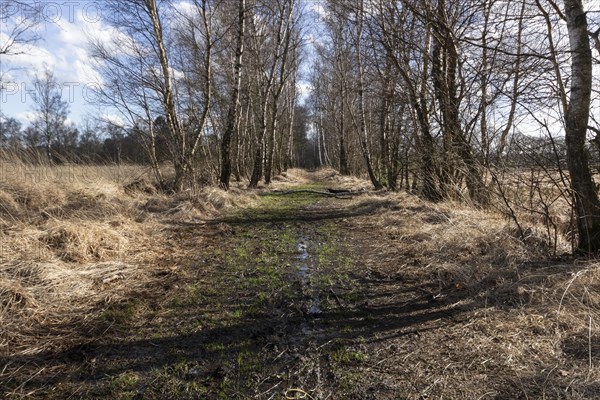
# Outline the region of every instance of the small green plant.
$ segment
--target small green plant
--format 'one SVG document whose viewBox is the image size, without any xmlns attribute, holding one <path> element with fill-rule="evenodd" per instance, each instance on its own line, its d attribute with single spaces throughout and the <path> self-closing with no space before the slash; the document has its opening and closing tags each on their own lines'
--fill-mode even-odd
<svg viewBox="0 0 600 400">
<path fill-rule="evenodd" d="M 196 366 L 185 361 L 181 361 L 172 365 L 168 365 L 161 368 L 152 369 L 150 373 L 150 380 L 149 391 L 155 393 L 168 393 L 169 398 L 189 398 L 192 393 L 195 399 L 201 395 L 207 395 L 208 389 L 203 385 L 201 380 L 196 379 L 199 373 Z"/>
<path fill-rule="evenodd" d="M 122 303 L 111 304 L 107 309 L 105 309 L 101 315 L 101 318 L 107 322 L 113 325 L 125 325 L 129 323 L 133 318 L 135 314 L 135 304 L 131 302 L 126 302 Z"/>
<path fill-rule="evenodd" d="M 107 387 L 108 391 L 114 394 L 117 394 L 117 398 L 126 399 L 132 398 L 135 394 L 137 388 L 140 381 L 140 377 L 137 373 L 130 371 L 126 371 L 116 376 L 109 378 L 109 383 Z"/>
<path fill-rule="evenodd" d="M 331 353 L 331 359 L 336 362 L 340 363 L 349 362 L 362 362 L 366 360 L 366 355 L 358 351 L 352 350 L 348 348 L 341 348 L 336 350 Z"/>
<path fill-rule="evenodd" d="M 216 343 L 209 343 L 206 345 L 206 349 L 209 351 L 214 352 L 221 352 L 225 350 L 225 346 L 223 343 L 219 342 L 214 342 Z"/>
</svg>

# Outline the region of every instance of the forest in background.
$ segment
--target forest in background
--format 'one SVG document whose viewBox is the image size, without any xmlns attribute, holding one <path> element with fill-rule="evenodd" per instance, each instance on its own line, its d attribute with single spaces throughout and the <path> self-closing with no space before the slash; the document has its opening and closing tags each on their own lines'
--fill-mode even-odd
<svg viewBox="0 0 600 400">
<path fill-rule="evenodd" d="M 295 0 L 195 0 L 186 2 L 131 0 L 104 2 L 102 20 L 112 29 L 110 37 L 90 37 L 89 50 L 100 78 L 96 93 L 97 105 L 117 112 L 121 120 L 89 120 L 79 127 L 67 123 L 69 107 L 51 70 L 39 71 L 35 79 L 35 120 L 24 130 L 16 119 L 4 115 L 0 121 L 0 139 L 9 153 L 44 162 L 135 162 L 150 165 L 160 190 L 179 192 L 192 186 L 217 184 L 227 190 L 232 178 L 253 188 L 292 167 L 333 166 L 345 175 L 367 176 L 375 189 L 407 189 L 433 201 L 453 199 L 502 212 L 526 236 L 521 224 L 522 217 L 539 219 L 546 226 L 549 241 L 556 243 L 558 234 L 571 238 L 573 251 L 595 251 L 600 245 L 600 203 L 592 177 L 600 154 L 599 124 L 596 120 L 598 77 L 596 73 L 600 30 L 593 2 L 540 0 L 433 1 L 327 0 L 318 3 Z M 40 38 L 33 20 L 19 20 L 0 48 L 0 53 L 6 60 Z M 2 15 L 6 20 L 18 18 L 19 7 L 29 3 L 11 0 Z M 311 91 L 300 101 L 299 86 L 302 80 L 309 81 Z"/>
<path fill-rule="evenodd" d="M 600 171 L 600 126 L 597 121 L 599 36 L 597 2 L 537 0 L 344 0 L 103 0 L 103 36 L 89 38 L 89 54 L 98 75 L 94 94 L 96 115 L 75 125 L 69 118 L 77 106 L 65 96 L 65 85 L 49 67 L 39 70 L 26 94 L 34 99 L 31 125 L 21 126 L 16 115 L 0 114 L 0 327 L 0 393 L 7 398 L 137 398 L 314 399 L 533 398 L 590 399 L 600 392 L 600 267 L 596 255 L 600 244 L 598 191 L 593 179 Z M 45 39 L 34 8 L 18 19 L 31 0 L 5 0 L 0 7 L 0 55 L 3 68 Z M 0 100 L 17 98 L 8 73 L 0 76 Z"/>
</svg>

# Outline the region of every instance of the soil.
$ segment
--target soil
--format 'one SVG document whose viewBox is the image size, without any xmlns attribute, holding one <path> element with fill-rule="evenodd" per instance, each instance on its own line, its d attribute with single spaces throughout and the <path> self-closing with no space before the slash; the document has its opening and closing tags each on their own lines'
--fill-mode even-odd
<svg viewBox="0 0 600 400">
<path fill-rule="evenodd" d="M 544 354 L 544 342 L 556 332 L 548 332 L 548 326 L 540 322 L 539 331 L 524 332 L 516 327 L 519 318 L 535 318 L 526 308 L 522 292 L 510 292 L 510 298 L 499 296 L 509 286 L 484 276 L 475 283 L 444 277 L 417 251 L 419 244 L 433 239 L 418 228 L 424 224 L 435 226 L 449 223 L 449 217 L 425 207 L 389 201 L 387 197 L 374 195 L 363 201 L 360 194 L 344 198 L 318 194 L 327 187 L 317 182 L 280 192 L 264 190 L 258 207 L 233 211 L 219 218 L 195 223 L 164 222 L 171 236 L 160 261 L 161 269 L 145 289 L 126 294 L 128 301 L 98 304 L 99 316 L 89 323 L 78 344 L 62 351 L 0 358 L 9 379 L 3 385 L 7 398 L 220 399 L 290 399 L 563 398 L 593 398 L 600 395 L 600 385 L 588 371 L 588 343 L 598 348 L 600 341 L 590 342 L 586 336 L 565 338 L 565 355 Z M 402 213 L 404 224 L 415 224 L 414 235 L 400 237 L 382 228 L 378 215 L 387 212 Z M 529 270 L 538 270 L 540 264 L 530 265 Z"/>
</svg>

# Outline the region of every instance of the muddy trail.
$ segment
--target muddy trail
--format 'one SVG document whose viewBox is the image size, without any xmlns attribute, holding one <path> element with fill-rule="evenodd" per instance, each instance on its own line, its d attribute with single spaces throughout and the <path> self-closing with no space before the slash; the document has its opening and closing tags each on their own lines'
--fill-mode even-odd
<svg viewBox="0 0 600 400">
<path fill-rule="evenodd" d="M 460 398 L 558 398 L 566 384 L 583 399 L 600 390 L 600 386 L 590 375 L 575 375 L 568 371 L 587 362 L 584 356 L 565 359 L 545 353 L 544 337 L 551 330 L 540 322 L 533 334 L 508 327 L 532 318 L 532 312 L 522 309 L 528 300 L 510 279 L 521 280 L 529 271 L 537 277 L 540 265 L 523 266 L 518 276 L 472 276 L 434 266 L 419 250 L 428 242 L 445 251 L 438 264 L 479 260 L 491 263 L 499 250 L 485 237 L 485 251 L 462 247 L 454 252 L 429 233 L 449 229 L 452 215 L 422 203 L 400 202 L 375 194 L 345 196 L 325 195 L 326 184 L 316 182 L 282 191 L 263 191 L 255 207 L 235 210 L 219 218 L 195 223 L 166 222 L 171 238 L 161 261 L 163 268 L 145 290 L 127 293 L 128 300 L 109 304 L 81 335 L 80 342 L 64 351 L 22 356 L 2 360 L 12 379 L 4 385 L 9 398 L 220 399 L 383 399 Z M 378 215 L 394 215 L 394 229 L 388 229 Z M 410 235 L 397 231 L 414 225 Z M 588 343 L 574 341 L 575 351 Z M 527 350 L 514 351 L 520 345 Z"/>
<path fill-rule="evenodd" d="M 128 294 L 129 300 L 108 306 L 85 341 L 63 352 L 10 358 L 4 365 L 15 370 L 11 384 L 12 397 L 67 398 L 334 398 L 339 385 L 352 385 L 345 381 L 344 363 L 361 361 L 365 358 L 359 347 L 362 337 L 370 335 L 368 313 L 362 309 L 364 296 L 360 281 L 349 268 L 356 263 L 352 247 L 345 239 L 340 225 L 345 219 L 376 212 L 377 206 L 361 206 L 348 209 L 322 194 L 323 188 L 316 183 L 281 192 L 267 192 L 261 195 L 258 207 L 234 212 L 217 219 L 190 224 L 174 222 L 170 226 L 173 248 L 167 250 L 162 262 L 171 266 L 145 292 Z"/>
</svg>

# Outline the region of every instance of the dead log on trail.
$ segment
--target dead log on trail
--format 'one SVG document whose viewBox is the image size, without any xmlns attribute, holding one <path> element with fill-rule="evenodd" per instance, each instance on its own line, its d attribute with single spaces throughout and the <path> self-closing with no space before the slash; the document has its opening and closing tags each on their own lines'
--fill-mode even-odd
<svg viewBox="0 0 600 400">
<path fill-rule="evenodd" d="M 302 193 L 315 194 L 324 196 L 329 197 L 333 197 L 341 199 L 347 199 L 351 198 L 355 196 L 359 196 L 366 193 L 364 190 L 357 191 L 353 190 L 341 189 L 331 189 L 321 190 L 301 189 L 296 190 L 273 190 L 272 193 L 275 193 L 285 195 L 301 194 Z"/>
<path fill-rule="evenodd" d="M 338 194 L 354 193 L 358 193 L 359 192 L 354 190 L 348 189 L 342 189 L 328 188 L 327 191 L 331 193 Z"/>
</svg>

